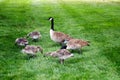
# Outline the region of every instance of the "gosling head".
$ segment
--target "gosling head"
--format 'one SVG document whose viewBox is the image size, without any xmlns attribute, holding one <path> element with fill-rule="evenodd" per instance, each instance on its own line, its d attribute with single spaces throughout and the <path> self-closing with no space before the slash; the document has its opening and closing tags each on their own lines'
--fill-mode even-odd
<svg viewBox="0 0 120 80">
<path fill-rule="evenodd" d="M 90 46 L 90 42 L 88 41 L 84 41 L 86 42 L 82 42 L 82 46 Z"/>
<path fill-rule="evenodd" d="M 66 44 L 72 39 L 74 38 L 71 37 L 66 38 L 65 41 L 64 39 L 62 43 L 65 44 Z"/>
</svg>

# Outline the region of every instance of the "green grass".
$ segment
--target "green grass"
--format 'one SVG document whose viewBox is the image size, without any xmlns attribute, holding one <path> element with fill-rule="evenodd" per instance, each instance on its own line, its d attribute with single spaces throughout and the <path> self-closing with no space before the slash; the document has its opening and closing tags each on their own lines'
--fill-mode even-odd
<svg viewBox="0 0 120 80">
<path fill-rule="evenodd" d="M 77 1 L 71 0 L 0 0 L 0 80 L 120 80 L 120 8 L 120 4 L 119 0 L 108 0 L 104 2 L 102 1 L 96 0 L 92 1 L 76 0 Z M 60 48 L 60 45 L 51 41 L 49 35 L 50 23 L 47 19 L 51 16 L 55 18 L 55 30 L 64 32 L 72 36 L 72 37 L 81 39 L 88 40 L 92 43 L 90 47 L 85 47 L 81 50 L 83 50 L 83 54 L 74 53 L 75 56 L 71 58 L 66 60 L 64 65 L 62 65 L 58 63 L 58 59 L 49 57 L 43 57 L 43 55 L 39 53 L 36 58 L 28 60 L 26 60 L 26 56 L 21 53 L 21 49 L 15 46 L 14 43 L 15 39 L 19 37 L 23 37 L 28 33 L 31 31 L 37 30 L 41 32 L 42 36 L 42 38 L 39 42 L 35 43 L 30 41 L 30 44 L 41 45 L 44 49 L 44 53 L 52 51 L 54 51 Z"/>
</svg>

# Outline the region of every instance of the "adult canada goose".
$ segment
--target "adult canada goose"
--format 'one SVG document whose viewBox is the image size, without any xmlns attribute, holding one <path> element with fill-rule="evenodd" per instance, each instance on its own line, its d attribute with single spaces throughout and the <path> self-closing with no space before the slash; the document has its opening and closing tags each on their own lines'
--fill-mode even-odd
<svg viewBox="0 0 120 80">
<path fill-rule="evenodd" d="M 54 42 L 61 43 L 66 39 L 70 39 L 71 37 L 68 35 L 61 32 L 54 31 L 54 20 L 51 16 L 49 19 L 51 22 L 50 37 Z"/>
<path fill-rule="evenodd" d="M 28 40 L 25 38 L 24 38 L 20 37 L 22 38 L 17 38 L 15 41 L 15 45 L 22 46 L 24 46 L 28 45 Z"/>
<path fill-rule="evenodd" d="M 36 41 L 41 38 L 41 36 L 40 32 L 36 31 L 32 32 L 31 31 L 28 35 L 27 33 L 27 37 L 29 37 L 34 41 Z"/>
<path fill-rule="evenodd" d="M 84 40 L 78 39 L 70 39 L 69 41 L 65 41 L 63 42 L 67 45 L 64 45 L 60 48 L 62 49 L 75 50 L 79 50 L 79 53 L 81 53 L 81 48 L 85 46 L 90 46 L 89 42 Z"/>
<path fill-rule="evenodd" d="M 46 53 L 46 57 L 48 55 L 54 57 L 58 57 L 60 60 L 61 65 L 63 62 L 64 64 L 64 60 L 73 56 L 72 52 L 71 54 L 67 49 L 62 49 L 55 51 Z"/>
<path fill-rule="evenodd" d="M 24 49 L 23 48 L 21 52 L 30 56 L 31 57 L 32 57 L 36 56 L 37 52 L 39 52 L 43 53 L 43 49 L 39 46 L 31 45 L 27 45 Z"/>
</svg>

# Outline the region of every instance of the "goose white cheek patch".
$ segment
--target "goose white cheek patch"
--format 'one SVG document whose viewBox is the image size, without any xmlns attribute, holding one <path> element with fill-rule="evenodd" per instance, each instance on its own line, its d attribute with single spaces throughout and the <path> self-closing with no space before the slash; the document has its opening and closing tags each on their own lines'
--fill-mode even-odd
<svg viewBox="0 0 120 80">
<path fill-rule="evenodd" d="M 48 19 L 51 21 L 52 19 L 53 18 Z"/>
</svg>

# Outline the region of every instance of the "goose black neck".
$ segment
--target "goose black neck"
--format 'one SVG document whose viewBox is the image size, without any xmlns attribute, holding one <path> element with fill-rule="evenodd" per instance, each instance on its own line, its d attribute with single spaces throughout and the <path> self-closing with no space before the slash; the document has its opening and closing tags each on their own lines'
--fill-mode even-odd
<svg viewBox="0 0 120 80">
<path fill-rule="evenodd" d="M 51 29 L 54 30 L 54 19 L 52 19 L 51 22 Z"/>
<path fill-rule="evenodd" d="M 61 45 L 63 46 L 59 49 L 66 49 L 68 47 L 65 45 Z"/>
</svg>

